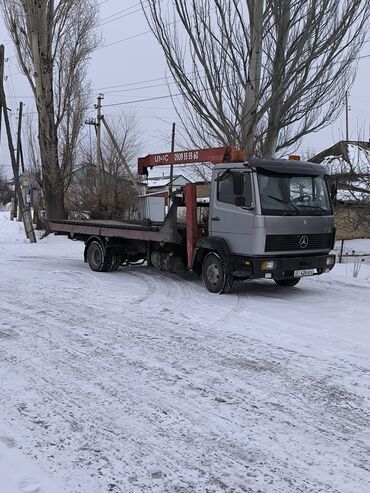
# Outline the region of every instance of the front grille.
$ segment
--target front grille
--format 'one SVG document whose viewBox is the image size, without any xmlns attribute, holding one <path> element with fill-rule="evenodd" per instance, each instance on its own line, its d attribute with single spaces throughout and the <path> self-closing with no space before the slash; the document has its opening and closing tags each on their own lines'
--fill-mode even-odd
<svg viewBox="0 0 370 493">
<path fill-rule="evenodd" d="M 273 235 L 266 235 L 265 252 L 287 251 L 298 250 L 302 251 L 318 249 L 330 249 L 332 241 L 332 234 L 317 234 Z"/>
</svg>

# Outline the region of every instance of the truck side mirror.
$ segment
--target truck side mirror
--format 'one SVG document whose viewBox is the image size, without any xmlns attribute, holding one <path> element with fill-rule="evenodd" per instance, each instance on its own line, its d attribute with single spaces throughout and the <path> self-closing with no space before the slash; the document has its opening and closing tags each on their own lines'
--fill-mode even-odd
<svg viewBox="0 0 370 493">
<path fill-rule="evenodd" d="M 238 196 L 242 196 L 243 194 L 243 177 L 242 173 L 238 173 L 238 172 L 232 174 L 233 178 L 233 192 L 236 197 Z"/>
</svg>

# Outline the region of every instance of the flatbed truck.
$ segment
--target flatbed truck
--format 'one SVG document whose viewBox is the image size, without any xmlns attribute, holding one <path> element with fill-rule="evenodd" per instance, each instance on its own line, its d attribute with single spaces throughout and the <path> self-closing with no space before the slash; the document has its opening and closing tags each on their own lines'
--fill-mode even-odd
<svg viewBox="0 0 370 493">
<path fill-rule="evenodd" d="M 242 151 L 227 147 L 168 153 L 152 154 L 138 160 L 138 173 L 145 176 L 153 166 L 202 163 L 209 162 L 214 164 L 210 186 L 209 204 L 199 204 L 196 194 L 196 185 L 192 183 L 186 184 L 180 196 L 175 196 L 163 222 L 90 220 L 47 220 L 51 231 L 85 243 L 84 259 L 93 271 L 103 272 L 116 271 L 121 265 L 146 261 L 149 266 L 179 274 L 189 270 L 202 279 L 207 289 L 213 293 L 225 293 L 230 291 L 235 280 L 270 279 L 280 286 L 287 287 L 295 286 L 302 277 L 317 275 L 329 272 L 335 264 L 335 255 L 330 254 L 335 242 L 335 230 L 332 204 L 323 166 L 298 160 L 266 159 L 245 159 Z M 178 222 L 178 207 L 185 207 L 186 213 L 185 223 Z M 199 215 L 198 207 L 208 206 L 208 214 Z"/>
</svg>

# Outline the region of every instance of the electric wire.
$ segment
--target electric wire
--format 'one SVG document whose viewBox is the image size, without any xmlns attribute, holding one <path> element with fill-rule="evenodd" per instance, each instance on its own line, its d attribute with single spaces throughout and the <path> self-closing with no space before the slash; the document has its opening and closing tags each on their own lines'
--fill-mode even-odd
<svg viewBox="0 0 370 493">
<path fill-rule="evenodd" d="M 174 97 L 182 96 L 184 95 L 183 91 L 178 93 L 161 96 L 146 98 L 123 102 L 113 103 L 103 105 L 104 107 L 108 107 L 125 105 L 138 103 L 143 102 L 159 100 L 166 99 L 171 99 Z M 350 61 L 365 59 L 370 57 L 370 53 L 369 55 L 365 55 L 357 57 L 355 57 Z M 253 80 L 253 82 L 262 81 L 268 78 L 266 77 L 263 77 Z M 230 84 L 222 85 L 221 84 L 220 88 L 224 88 L 229 86 Z M 198 91 L 205 91 L 210 90 L 210 88 L 205 88 Z M 335 63 L 343 63 L 342 60 Z M 314 66 L 310 68 L 315 68 Z M 233 83 L 236 84 L 238 83 Z"/>
</svg>

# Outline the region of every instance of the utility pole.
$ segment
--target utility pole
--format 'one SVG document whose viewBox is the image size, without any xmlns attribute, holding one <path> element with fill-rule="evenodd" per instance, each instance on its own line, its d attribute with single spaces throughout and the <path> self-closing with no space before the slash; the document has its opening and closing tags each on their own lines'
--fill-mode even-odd
<svg viewBox="0 0 370 493">
<path fill-rule="evenodd" d="M 21 154 L 21 132 L 22 126 L 23 106 L 23 102 L 19 102 L 18 121 L 17 142 L 16 163 L 17 161 L 18 173 L 19 171 L 20 162 Z M 23 174 L 24 173 L 24 169 L 22 169 Z"/>
<path fill-rule="evenodd" d="M 346 91 L 345 96 L 345 108 L 346 126 L 346 140 L 348 143 L 349 139 L 349 110 L 348 95 L 348 91 Z"/>
<path fill-rule="evenodd" d="M 11 130 L 8 114 L 6 99 L 3 82 L 4 64 L 5 57 L 4 52 L 5 52 L 4 45 L 0 45 L 0 107 L 2 110 L 4 116 L 4 120 L 8 141 L 9 152 L 14 176 L 15 186 L 17 196 L 20 209 L 22 212 L 24 226 L 27 237 L 31 243 L 36 243 L 36 239 L 31 218 L 29 209 L 25 207 L 17 169 L 17 163 L 15 155 L 15 151 L 12 139 Z"/>
<path fill-rule="evenodd" d="M 0 143 L 1 145 L 2 128 L 2 118 L 1 101 L 0 103 Z M 2 68 L 0 63 L 0 81 L 4 80 L 3 79 L 3 66 Z"/>
<path fill-rule="evenodd" d="M 170 169 L 170 175 L 169 194 L 169 200 L 172 204 L 173 188 L 173 164 L 171 164 Z M 176 129 L 176 125 L 174 122 L 172 125 L 172 132 L 171 147 L 171 151 L 173 154 L 175 147 L 175 141 Z M 170 205 L 170 204 L 171 203 L 167 204 Z"/>
<path fill-rule="evenodd" d="M 102 107 L 101 102 L 104 98 L 104 94 L 99 94 L 97 101 L 96 109 L 97 109 L 96 125 L 97 139 L 97 164 L 98 171 L 99 173 L 102 169 L 101 148 L 101 122 L 102 118 L 101 109 Z"/>
<path fill-rule="evenodd" d="M 19 105 L 18 120 L 17 141 L 16 158 L 17 172 L 18 177 L 19 175 L 20 168 L 21 146 L 21 134 L 22 120 L 23 108 L 23 104 L 21 101 Z M 17 201 L 15 197 L 14 212 L 15 217 L 18 217 L 17 221 L 21 221 L 22 212 L 20 206 L 17 215 Z M 24 195 L 23 198 L 24 200 Z"/>
<path fill-rule="evenodd" d="M 142 191 L 137 182 L 123 154 L 121 149 L 116 140 L 113 133 L 110 128 L 101 110 L 102 107 L 101 102 L 104 98 L 104 94 L 99 94 L 95 107 L 97 110 L 97 115 L 96 120 L 90 119 L 85 122 L 88 125 L 92 125 L 95 127 L 97 140 L 97 174 L 102 180 L 105 186 L 106 175 L 105 175 L 102 156 L 101 153 L 101 124 L 102 122 L 114 147 L 123 165 L 130 180 L 138 195 L 141 195 Z"/>
</svg>

